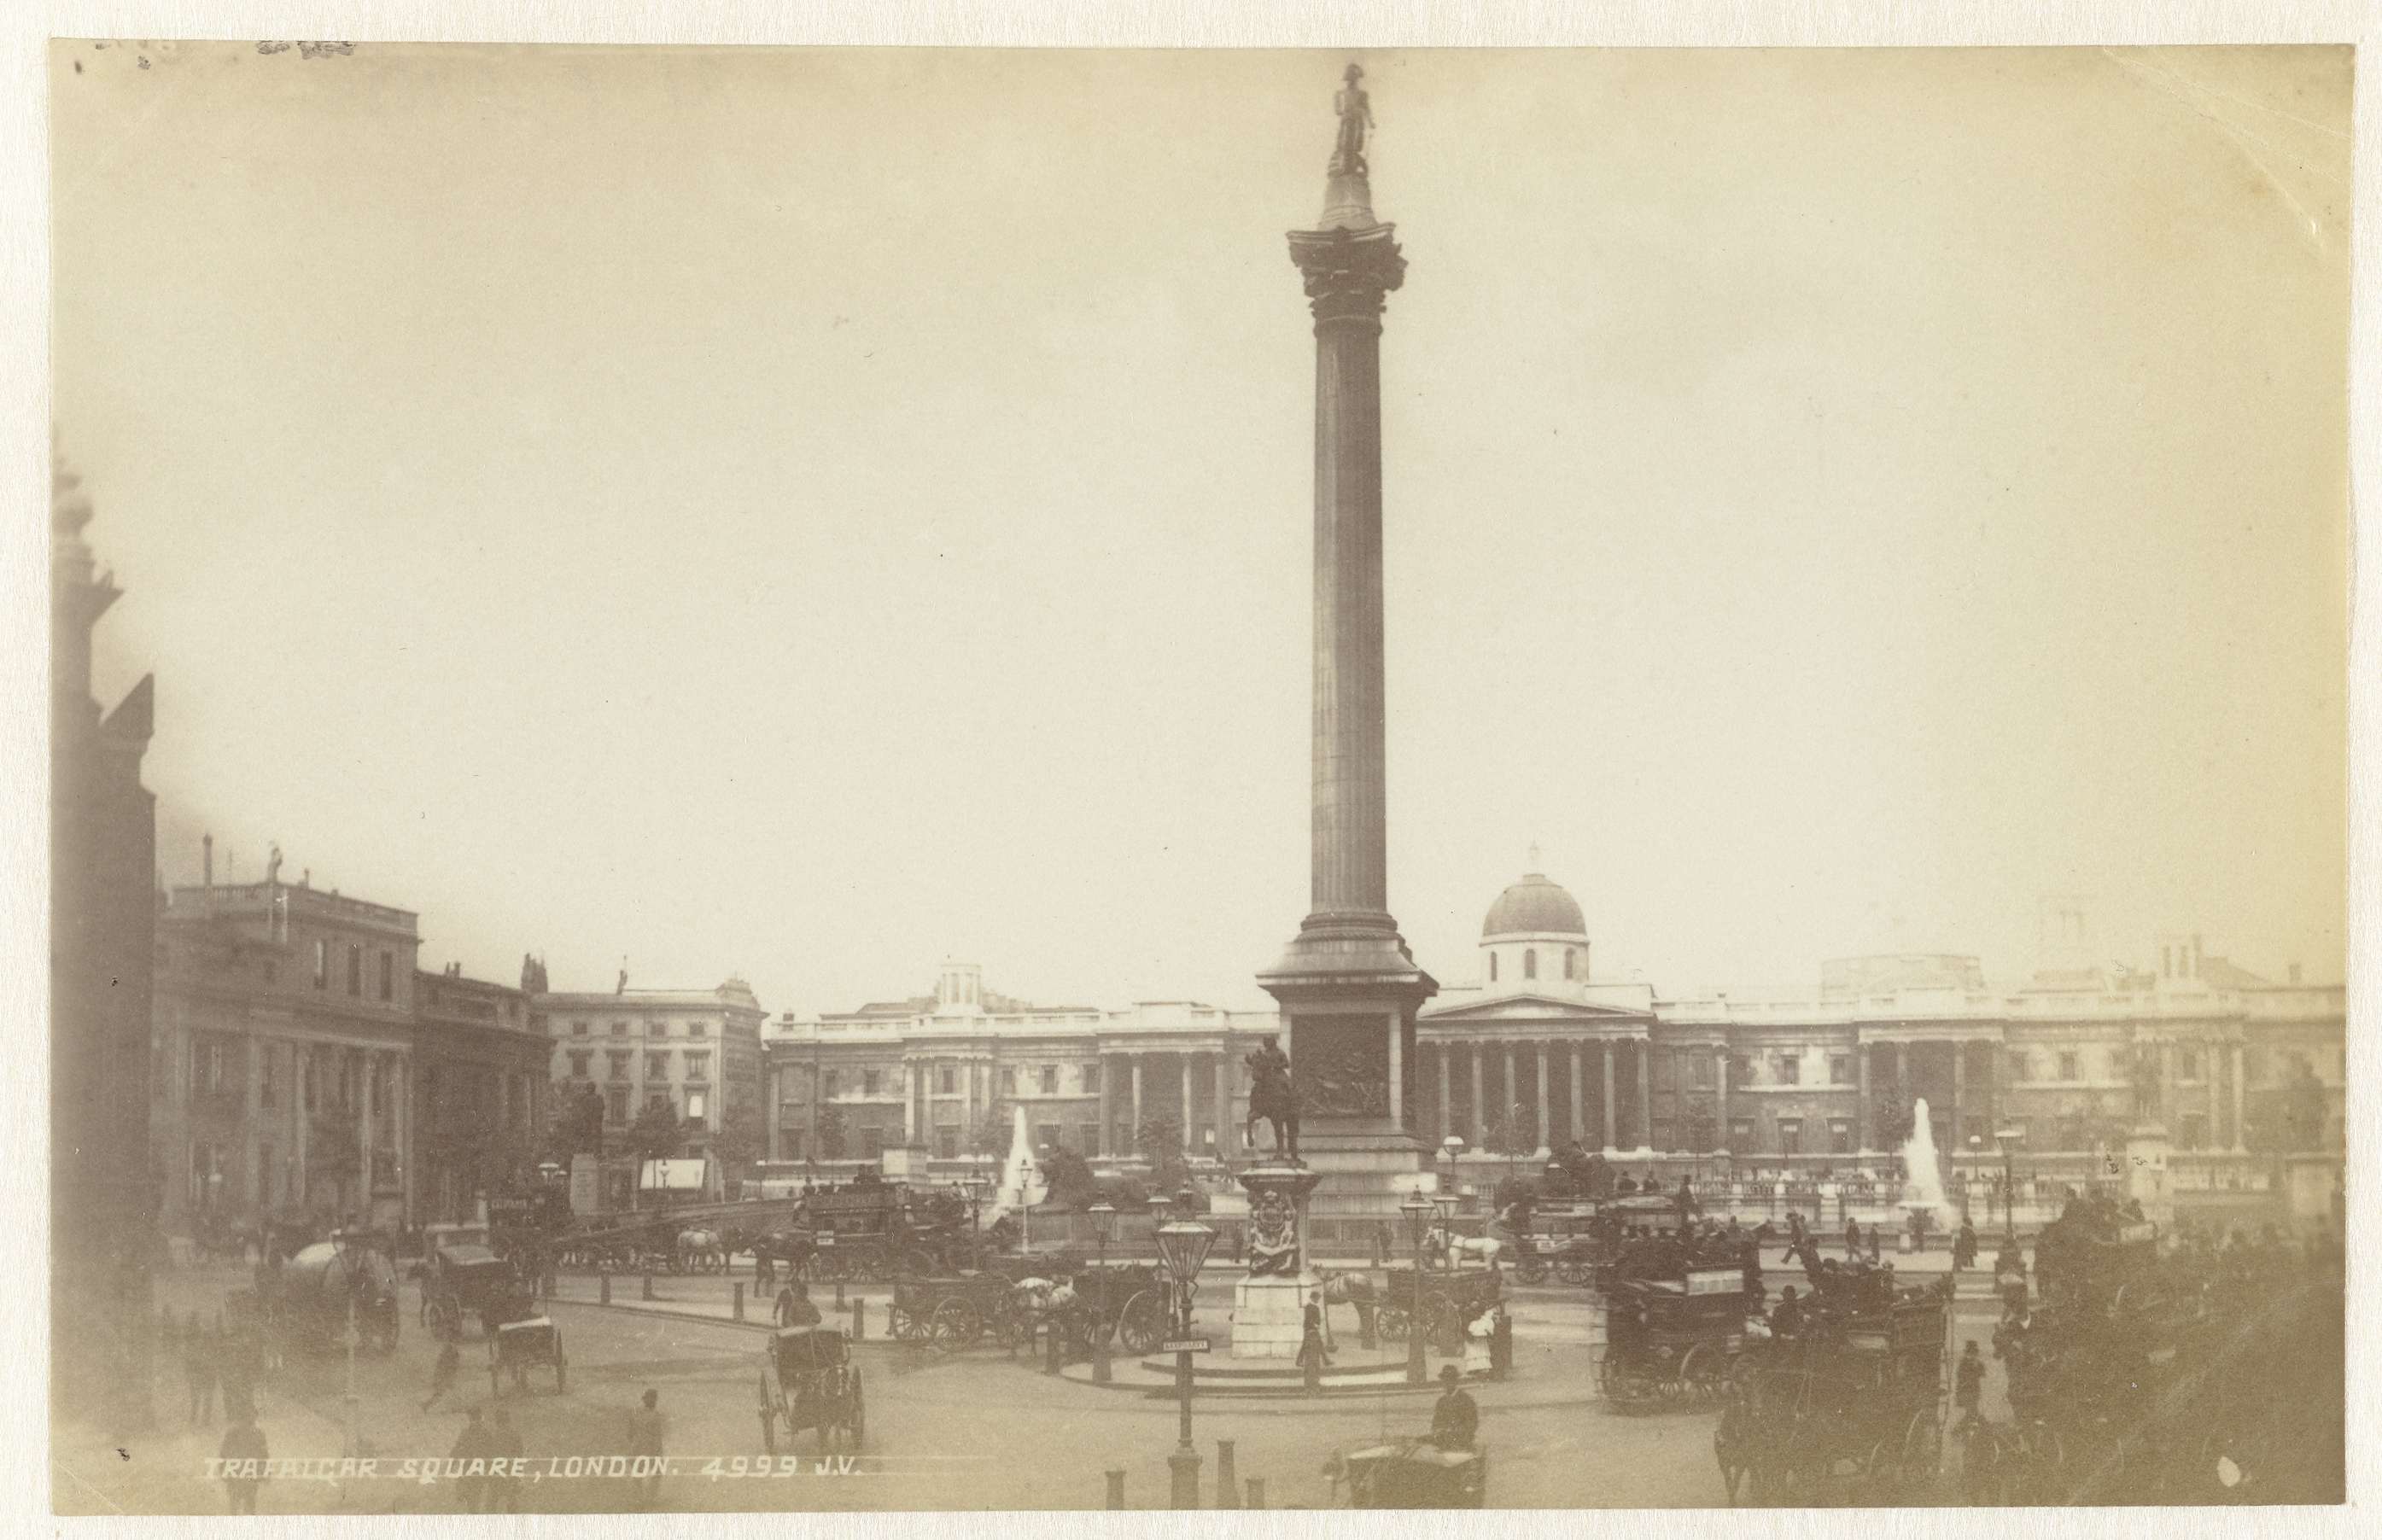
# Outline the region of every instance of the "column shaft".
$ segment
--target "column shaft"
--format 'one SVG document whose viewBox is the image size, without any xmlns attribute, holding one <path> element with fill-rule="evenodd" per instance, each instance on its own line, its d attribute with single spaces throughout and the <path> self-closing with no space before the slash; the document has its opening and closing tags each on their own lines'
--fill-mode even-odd
<svg viewBox="0 0 2382 1540">
<path fill-rule="evenodd" d="M 1452 1050 L 1449 1045 L 1443 1043 L 1437 1045 L 1434 1057 L 1436 1061 L 1438 1126 L 1435 1131 L 1438 1139 L 1443 1140 L 1450 1131 L 1450 1089 L 1449 1081 L 1452 1070 Z"/>
<path fill-rule="evenodd" d="M 1651 1147 L 1651 1087 L 1650 1066 L 1651 1042 L 1651 1038 L 1639 1041 L 1634 1046 L 1637 1064 L 1638 1118 L 1637 1138 L 1640 1147 Z"/>
<path fill-rule="evenodd" d="M 1535 1135 L 1541 1147 L 1553 1149 L 1550 1128 L 1549 1073 L 1549 1055 L 1547 1043 L 1541 1041 L 1536 1045 L 1536 1106 L 1537 1119 Z"/>
<path fill-rule="evenodd" d="M 1569 1122 L 1566 1134 L 1566 1140 L 1584 1143 L 1585 1127 L 1583 1085 L 1584 1048 L 1579 1043 L 1570 1045 L 1568 1059 L 1568 1093 Z"/>
<path fill-rule="evenodd" d="M 1314 912 L 1385 912 L 1384 709 L 1378 318 L 1364 316 L 1318 317 L 1315 420 L 1315 626 L 1311 898 Z"/>
<path fill-rule="evenodd" d="M 1471 1044 L 1469 1085 L 1470 1120 L 1468 1142 L 1477 1148 L 1483 1143 L 1486 1131 L 1483 1118 L 1483 1052 L 1481 1044 L 1477 1039 Z"/>
<path fill-rule="evenodd" d="M 2232 1083 L 2232 1109 L 2231 1147 L 2237 1153 L 2246 1151 L 2244 1123 L 2246 1095 L 2244 1046 L 2236 1042 L 2230 1048 L 2230 1069 Z"/>
<path fill-rule="evenodd" d="M 1618 1149 L 1618 1137 L 1615 1123 L 1616 1103 L 1615 1083 L 1615 1051 L 1614 1043 L 1608 1039 L 1602 1045 L 1602 1067 L 1601 1084 L 1602 1104 L 1602 1142 L 1603 1147 Z"/>
<path fill-rule="evenodd" d="M 1517 1125 L 1518 1097 L 1516 1081 L 1516 1045 L 1509 1042 L 1501 1045 L 1504 1076 L 1504 1094 L 1498 1120 L 1505 1131 L 1505 1143 L 1510 1150 L 1521 1133 Z"/>
<path fill-rule="evenodd" d="M 1394 1013 L 1388 1020 L 1388 1079 L 1389 1112 L 1394 1128 L 1405 1132 L 1406 1127 L 1405 1092 L 1405 1074 L 1402 1019 Z"/>
</svg>

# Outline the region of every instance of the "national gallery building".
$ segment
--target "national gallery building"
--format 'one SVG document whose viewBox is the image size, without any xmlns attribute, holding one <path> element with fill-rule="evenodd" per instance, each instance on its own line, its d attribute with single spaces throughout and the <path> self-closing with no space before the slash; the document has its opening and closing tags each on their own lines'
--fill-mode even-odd
<svg viewBox="0 0 2382 1540">
<path fill-rule="evenodd" d="M 2129 1131 L 2152 1122 L 2167 1130 L 2178 1191 L 2239 1188 L 2287 1152 L 2337 1155 L 2343 1149 L 2345 988 L 2260 978 L 2204 952 L 2196 935 L 2165 939 L 2153 969 L 2115 968 L 2090 955 L 2082 910 L 2056 899 L 2044 910 L 2042 967 L 2017 989 L 1989 987 L 1975 958 L 1937 955 L 1864 957 L 1828 962 L 1811 993 L 1664 998 L 1650 984 L 1599 981 L 1580 906 L 1561 886 L 1533 872 L 1499 895 L 1485 915 L 1475 983 L 1446 987 L 1423 1008 L 1403 1098 L 1408 1124 L 1434 1148 L 1458 1135 L 1465 1164 L 1529 1160 L 1574 1141 L 1657 1167 L 1818 1169 L 1850 1167 L 1901 1144 L 1923 1099 L 1933 1137 L 1956 1164 L 1999 1165 L 2001 1133 L 2033 1164 L 2122 1148 Z M 899 1146 L 937 1179 L 998 1165 L 1021 1106 L 1032 1143 L 1111 1162 L 1163 1147 L 1229 1161 L 1246 1153 L 1244 1055 L 1283 1024 L 1274 1010 L 1230 1011 L 1189 1002 L 1143 1003 L 1121 1010 L 1033 1005 L 986 992 L 975 965 L 947 964 L 933 995 L 804 1020 L 786 1015 L 767 1027 L 770 1159 L 781 1174 L 841 1175 Z"/>
</svg>

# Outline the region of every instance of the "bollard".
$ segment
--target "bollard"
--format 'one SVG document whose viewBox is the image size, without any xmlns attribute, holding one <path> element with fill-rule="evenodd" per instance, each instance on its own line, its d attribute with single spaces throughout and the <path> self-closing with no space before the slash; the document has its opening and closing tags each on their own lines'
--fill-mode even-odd
<svg viewBox="0 0 2382 1540">
<path fill-rule="evenodd" d="M 744 1286 L 743 1282 L 739 1281 L 733 1284 L 731 1304 L 733 1321 L 741 1322 L 745 1319 L 745 1300 Z"/>
<path fill-rule="evenodd" d="M 1246 1479 L 1246 1507 L 1251 1509 L 1263 1509 L 1266 1506 L 1265 1477 L 1251 1477 Z"/>
<path fill-rule="evenodd" d="M 1231 1439 L 1218 1439 L 1217 1444 L 1217 1498 L 1215 1506 L 1222 1510 L 1239 1507 L 1239 1483 L 1235 1471 L 1235 1442 Z"/>
<path fill-rule="evenodd" d="M 852 1303 L 853 1323 L 852 1338 L 856 1342 L 864 1339 L 866 1333 L 866 1300 L 855 1298 Z"/>
<path fill-rule="evenodd" d="M 835 1281 L 835 1306 L 839 1311 L 846 1308 L 846 1301 L 842 1277 L 839 1277 Z"/>
<path fill-rule="evenodd" d="M 1046 1325 L 1045 1330 L 1047 1351 L 1045 1373 L 1050 1375 L 1059 1375 L 1062 1365 L 1062 1336 L 1055 1322 Z"/>
<path fill-rule="evenodd" d="M 609 1272 L 599 1274 L 599 1304 L 607 1306 L 611 1305 L 612 1281 Z"/>
<path fill-rule="evenodd" d="M 654 1291 L 653 1275 L 648 1271 L 643 1275 L 641 1299 L 645 1302 L 654 1302 L 657 1297 Z"/>
<path fill-rule="evenodd" d="M 1111 1469 L 1106 1472 L 1107 1490 L 1106 1506 L 1109 1510 L 1121 1510 L 1125 1507 L 1124 1493 L 1125 1472 L 1121 1469 Z"/>
</svg>

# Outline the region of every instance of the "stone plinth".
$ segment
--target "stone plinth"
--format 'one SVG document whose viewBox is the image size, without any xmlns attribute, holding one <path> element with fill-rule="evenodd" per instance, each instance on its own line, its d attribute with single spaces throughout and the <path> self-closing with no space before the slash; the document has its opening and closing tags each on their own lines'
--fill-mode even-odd
<svg viewBox="0 0 2382 1540">
<path fill-rule="evenodd" d="M 1311 1271 L 1293 1276 L 1246 1277 L 1235 1282 L 1231 1354 L 1234 1359 L 1295 1359 L 1303 1338 L 1305 1304 L 1320 1300 L 1320 1285 Z"/>
</svg>

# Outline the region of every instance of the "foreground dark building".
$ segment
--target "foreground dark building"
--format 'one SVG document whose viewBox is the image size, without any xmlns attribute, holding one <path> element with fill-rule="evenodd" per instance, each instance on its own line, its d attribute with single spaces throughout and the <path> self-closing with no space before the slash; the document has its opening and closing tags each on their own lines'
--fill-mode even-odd
<svg viewBox="0 0 2382 1540">
<path fill-rule="evenodd" d="M 51 1212 L 53 1218 L 53 1383 L 59 1411 L 103 1417 L 118 1425 L 146 1418 L 146 1333 L 150 1318 L 148 1269 L 156 1253 L 157 1190 L 147 1126 L 153 940 L 154 806 L 140 776 L 153 722 L 153 677 L 144 677 L 113 710 L 104 711 L 92 688 L 92 629 L 121 593 L 81 537 L 93 508 L 72 471 L 54 465 L 52 516 Z"/>
</svg>

